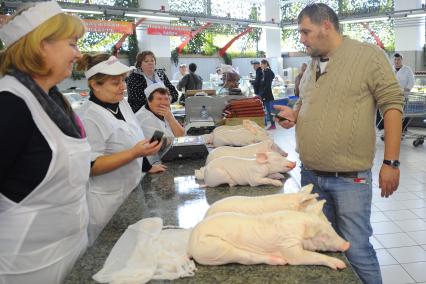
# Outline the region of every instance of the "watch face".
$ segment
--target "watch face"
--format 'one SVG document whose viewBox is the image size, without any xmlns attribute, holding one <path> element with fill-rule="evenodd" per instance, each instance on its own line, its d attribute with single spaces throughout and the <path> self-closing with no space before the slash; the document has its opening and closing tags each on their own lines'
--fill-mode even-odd
<svg viewBox="0 0 426 284">
<path fill-rule="evenodd" d="M 397 160 L 395 160 L 394 162 L 393 160 L 392 167 L 397 168 L 400 166 L 400 162 Z"/>
</svg>

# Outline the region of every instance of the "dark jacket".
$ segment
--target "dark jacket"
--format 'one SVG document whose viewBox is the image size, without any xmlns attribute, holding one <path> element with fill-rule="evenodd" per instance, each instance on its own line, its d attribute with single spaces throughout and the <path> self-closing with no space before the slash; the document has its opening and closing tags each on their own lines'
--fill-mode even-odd
<svg viewBox="0 0 426 284">
<path fill-rule="evenodd" d="M 190 90 L 201 90 L 202 88 L 202 78 L 198 75 L 192 72 L 191 72 L 187 74 L 179 81 L 179 82 L 177 87 L 180 92 L 184 87 L 185 91 Z M 184 104 L 185 104 L 185 98 L 186 98 L 185 94 L 182 94 L 179 100 L 179 103 Z"/>
<path fill-rule="evenodd" d="M 263 75 L 261 67 L 259 67 L 254 71 L 256 72 L 255 77 L 255 79 L 251 81 L 252 84 L 254 89 L 254 93 L 255 95 L 259 95 L 259 91 L 262 78 Z"/>
<path fill-rule="evenodd" d="M 146 104 L 147 100 L 144 91 L 148 85 L 144 76 L 138 72 L 132 72 L 127 79 L 128 95 L 128 102 L 135 114 L 142 106 Z M 176 89 L 170 82 L 163 69 L 156 69 L 155 72 L 164 84 L 169 90 L 171 98 L 171 103 L 177 102 L 178 97 L 178 93 Z"/>
<path fill-rule="evenodd" d="M 274 72 L 268 67 L 263 70 L 263 74 L 259 88 L 259 94 L 261 97 L 263 102 L 264 101 L 273 101 L 274 97 L 272 91 L 272 83 L 275 76 Z"/>
</svg>

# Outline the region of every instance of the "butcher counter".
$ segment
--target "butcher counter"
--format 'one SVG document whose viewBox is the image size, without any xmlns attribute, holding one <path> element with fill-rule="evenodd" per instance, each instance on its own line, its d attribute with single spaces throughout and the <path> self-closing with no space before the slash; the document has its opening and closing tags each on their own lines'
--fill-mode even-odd
<svg viewBox="0 0 426 284">
<path fill-rule="evenodd" d="M 142 181 L 142 189 L 134 190 L 113 217 L 96 241 L 77 262 L 64 283 L 97 283 L 91 277 L 101 269 L 113 246 L 129 225 L 148 217 L 161 217 L 166 225 L 173 225 L 185 228 L 193 227 L 202 219 L 210 204 L 220 199 L 234 195 L 244 195 L 251 196 L 271 194 L 286 192 L 298 192 L 298 183 L 289 175 L 285 181 L 284 187 L 262 186 L 257 187 L 241 186 L 231 188 L 227 186 L 212 188 L 200 188 L 193 175 L 196 168 L 200 168 L 203 164 L 204 160 L 184 160 L 167 163 L 168 171 L 162 174 L 146 175 Z M 193 277 L 183 278 L 173 281 L 177 283 L 251 283 L 306 283 L 362 283 L 350 267 L 344 255 L 339 253 L 329 253 L 329 255 L 340 258 L 347 263 L 348 268 L 341 271 L 334 271 L 327 267 L 317 266 L 279 266 L 257 265 L 247 266 L 235 264 L 231 264 L 220 266 L 207 266 L 197 265 L 198 269 Z M 163 281 L 153 280 L 152 283 L 168 283 L 171 281 Z"/>
</svg>

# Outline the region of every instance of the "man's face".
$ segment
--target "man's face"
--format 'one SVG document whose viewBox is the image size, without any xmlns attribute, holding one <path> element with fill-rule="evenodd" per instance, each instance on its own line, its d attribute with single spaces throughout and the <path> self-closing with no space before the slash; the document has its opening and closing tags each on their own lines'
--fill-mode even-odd
<svg viewBox="0 0 426 284">
<path fill-rule="evenodd" d="M 402 58 L 400 57 L 396 57 L 395 56 L 394 61 L 395 68 L 401 68 L 402 66 Z"/>
<path fill-rule="evenodd" d="M 179 70 L 181 74 L 185 74 L 187 70 L 187 67 L 185 66 L 181 66 L 180 65 Z"/>
<path fill-rule="evenodd" d="M 319 25 L 312 23 L 310 19 L 306 15 L 302 20 L 299 25 L 300 42 L 304 45 L 308 54 L 312 57 L 324 56 L 328 53 L 327 48 L 327 40 L 325 34 L 326 31 L 323 23 Z"/>
<path fill-rule="evenodd" d="M 259 68 L 260 64 L 252 64 L 254 70 L 257 70 Z"/>
</svg>

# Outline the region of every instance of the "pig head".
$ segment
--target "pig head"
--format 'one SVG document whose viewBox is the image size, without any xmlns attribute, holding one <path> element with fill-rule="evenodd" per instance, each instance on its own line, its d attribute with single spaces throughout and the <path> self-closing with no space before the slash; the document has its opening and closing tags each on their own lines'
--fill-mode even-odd
<svg viewBox="0 0 426 284">
<path fill-rule="evenodd" d="M 251 121 L 244 120 L 242 125 L 232 126 L 221 126 L 217 128 L 211 133 L 203 136 L 207 144 L 211 144 L 215 147 L 230 145 L 231 146 L 244 146 L 263 141 L 271 139 L 266 131 L 258 126 L 257 124 Z"/>
<path fill-rule="evenodd" d="M 302 188 L 302 190 L 298 193 L 285 193 L 268 195 L 251 197 L 247 196 L 234 196 L 222 199 L 212 204 L 206 213 L 205 218 L 214 214 L 225 212 L 233 212 L 251 215 L 255 215 L 284 210 L 303 211 L 312 212 L 310 205 L 318 203 L 318 194 L 311 194 L 313 187 L 312 183 Z"/>
<path fill-rule="evenodd" d="M 209 154 L 206 160 L 206 165 L 214 159 L 221 157 L 227 156 L 238 157 L 253 158 L 257 153 L 261 153 L 273 151 L 279 153 L 285 157 L 287 157 L 287 153 L 283 151 L 270 139 L 257 143 L 241 147 L 223 146 L 213 149 Z"/>
<path fill-rule="evenodd" d="M 288 172 L 296 166 L 295 162 L 288 161 L 285 157 L 275 152 L 268 152 L 264 153 L 257 153 L 255 158 L 249 158 L 231 157 L 227 156 L 218 158 L 213 160 L 207 165 L 199 170 L 195 170 L 195 177 L 200 180 L 204 180 L 205 184 L 210 187 L 214 187 L 223 184 L 229 184 L 230 186 L 241 185 L 246 185 L 255 186 L 265 184 L 270 184 L 276 186 L 282 186 L 280 179 L 285 177 L 279 173 Z"/>
<path fill-rule="evenodd" d="M 206 265 L 220 265 L 230 263 L 238 263 L 247 265 L 264 263 L 271 265 L 323 265 L 335 269 L 342 269 L 346 267 L 345 263 L 338 259 L 314 251 L 346 251 L 351 245 L 339 236 L 328 222 L 319 217 L 315 214 L 295 211 L 278 211 L 272 213 L 252 215 L 230 212 L 215 214 L 203 220 L 195 227 L 191 233 L 188 252 L 198 263 Z"/>
</svg>

